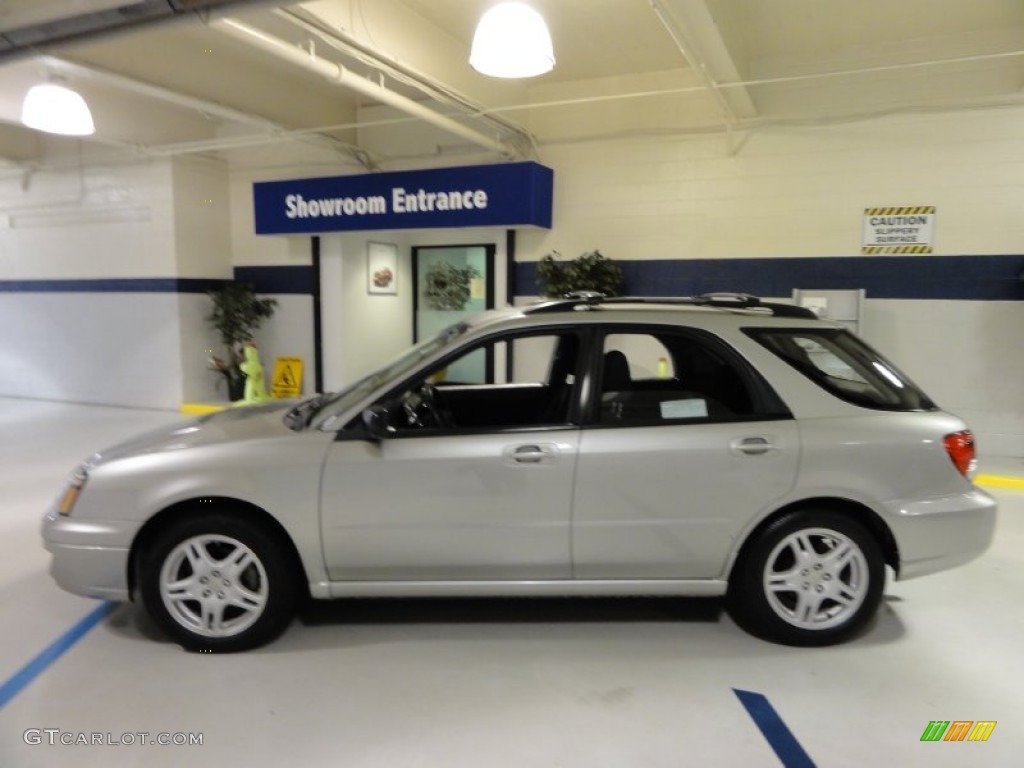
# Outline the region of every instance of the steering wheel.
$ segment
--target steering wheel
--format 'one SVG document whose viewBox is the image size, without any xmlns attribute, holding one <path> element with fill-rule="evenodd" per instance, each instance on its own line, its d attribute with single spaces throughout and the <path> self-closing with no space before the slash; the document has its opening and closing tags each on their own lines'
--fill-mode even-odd
<svg viewBox="0 0 1024 768">
<path fill-rule="evenodd" d="M 448 415 L 439 405 L 437 399 L 437 390 L 432 384 L 426 382 L 417 390 L 420 398 L 421 425 L 432 427 L 445 427 L 450 426 L 450 419 Z"/>
<path fill-rule="evenodd" d="M 426 382 L 405 397 L 402 404 L 408 426 L 420 428 L 439 428 L 451 426 L 451 420 L 449 416 L 438 404 L 436 396 L 436 389 L 430 384 Z"/>
</svg>

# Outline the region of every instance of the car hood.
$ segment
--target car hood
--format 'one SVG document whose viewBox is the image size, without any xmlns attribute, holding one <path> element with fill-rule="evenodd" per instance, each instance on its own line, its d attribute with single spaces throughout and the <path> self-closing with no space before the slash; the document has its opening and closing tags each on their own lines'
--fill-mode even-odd
<svg viewBox="0 0 1024 768">
<path fill-rule="evenodd" d="M 98 452 L 87 461 L 92 467 L 129 457 L 178 450 L 204 445 L 272 437 L 293 434 L 282 422 L 284 412 L 294 405 L 296 401 L 277 401 L 267 404 L 232 408 L 206 415 L 194 420 L 154 429 Z"/>
</svg>

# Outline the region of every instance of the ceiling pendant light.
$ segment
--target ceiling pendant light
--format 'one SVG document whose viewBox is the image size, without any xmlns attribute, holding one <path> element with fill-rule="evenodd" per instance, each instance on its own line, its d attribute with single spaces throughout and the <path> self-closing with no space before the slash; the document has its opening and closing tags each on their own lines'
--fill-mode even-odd
<svg viewBox="0 0 1024 768">
<path fill-rule="evenodd" d="M 49 82 L 33 86 L 26 95 L 22 106 L 21 121 L 25 126 L 45 132 L 63 135 L 79 136 L 92 135 L 95 131 L 93 119 L 89 108 L 81 95 L 68 87 L 54 82 Z"/>
<path fill-rule="evenodd" d="M 544 19 L 536 10 L 521 2 L 503 2 L 490 9 L 481 17 L 474 35 L 469 62 L 471 66 L 482 74 L 503 78 L 527 78 L 543 74 L 553 69 L 555 61 L 551 37 Z"/>
</svg>

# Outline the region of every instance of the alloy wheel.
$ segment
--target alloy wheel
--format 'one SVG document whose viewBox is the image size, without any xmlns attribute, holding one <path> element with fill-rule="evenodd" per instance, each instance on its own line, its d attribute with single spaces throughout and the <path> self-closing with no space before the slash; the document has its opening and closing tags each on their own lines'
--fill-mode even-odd
<svg viewBox="0 0 1024 768">
<path fill-rule="evenodd" d="M 763 589 L 769 606 L 782 619 L 795 627 L 812 630 L 823 630 L 841 625 L 856 613 L 867 597 L 870 583 L 868 562 L 864 553 L 854 540 L 840 532 L 825 528 L 808 528 L 793 532 L 777 543 L 766 559 L 763 574 Z"/>
<path fill-rule="evenodd" d="M 220 534 L 201 534 L 183 540 L 169 552 L 163 562 L 159 577 L 160 596 L 169 615 L 180 625 L 191 632 L 210 638 L 232 637 L 250 628 L 263 614 L 269 595 L 269 582 L 264 565 L 252 549 L 237 539 Z"/>
</svg>

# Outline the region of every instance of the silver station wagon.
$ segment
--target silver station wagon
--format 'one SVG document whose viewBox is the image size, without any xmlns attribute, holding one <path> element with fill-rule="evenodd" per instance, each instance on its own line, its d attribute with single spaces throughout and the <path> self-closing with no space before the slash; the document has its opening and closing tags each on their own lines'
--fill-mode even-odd
<svg viewBox="0 0 1024 768">
<path fill-rule="evenodd" d="M 158 624 L 186 649 L 222 652 L 255 648 L 281 633 L 306 597 L 659 595 L 722 597 L 738 625 L 766 640 L 804 646 L 833 644 L 861 632 L 879 607 L 888 565 L 897 580 L 916 577 L 965 563 L 987 550 L 993 535 L 997 508 L 992 498 L 972 484 L 974 441 L 964 422 L 940 409 L 900 371 L 849 332 L 793 305 L 765 303 L 746 295 L 718 294 L 685 299 L 576 297 L 485 313 L 448 329 L 344 390 L 296 402 L 234 409 L 141 437 L 93 456 L 80 466 L 42 523 L 56 582 L 72 593 L 121 601 L 138 596 Z"/>
</svg>

